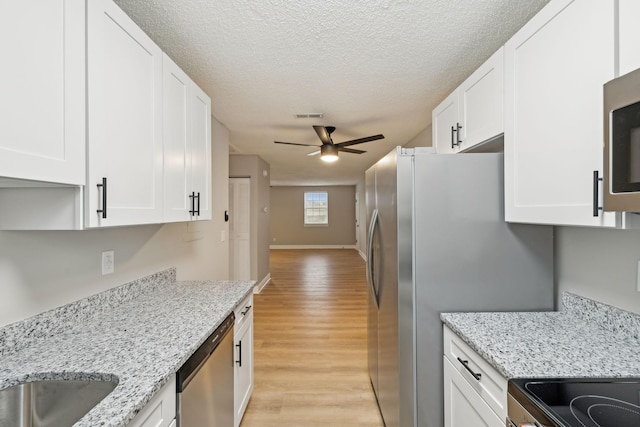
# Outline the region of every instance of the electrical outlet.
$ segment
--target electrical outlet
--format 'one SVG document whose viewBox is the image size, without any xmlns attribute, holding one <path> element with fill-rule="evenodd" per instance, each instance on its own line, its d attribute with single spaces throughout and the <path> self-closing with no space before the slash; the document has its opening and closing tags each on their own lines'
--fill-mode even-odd
<svg viewBox="0 0 640 427">
<path fill-rule="evenodd" d="M 114 251 L 113 250 L 109 251 L 102 252 L 102 275 L 110 274 L 114 272 L 114 266 L 115 262 Z"/>
</svg>

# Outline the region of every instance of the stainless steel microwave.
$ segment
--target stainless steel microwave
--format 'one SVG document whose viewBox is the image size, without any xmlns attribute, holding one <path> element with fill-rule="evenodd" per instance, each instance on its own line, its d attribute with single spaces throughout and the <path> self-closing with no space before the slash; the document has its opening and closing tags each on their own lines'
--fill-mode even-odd
<svg viewBox="0 0 640 427">
<path fill-rule="evenodd" d="M 604 154 L 604 190 L 603 199 L 605 211 L 640 212 L 640 69 L 619 77 L 609 82 L 604 85 L 604 135 L 605 139 Z"/>
</svg>

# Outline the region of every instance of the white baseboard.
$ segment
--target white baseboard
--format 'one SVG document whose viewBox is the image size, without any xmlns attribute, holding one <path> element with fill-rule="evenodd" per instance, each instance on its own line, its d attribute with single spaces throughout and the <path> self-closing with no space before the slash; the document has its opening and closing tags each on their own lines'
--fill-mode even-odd
<svg viewBox="0 0 640 427">
<path fill-rule="evenodd" d="M 356 245 L 270 245 L 270 249 L 328 249 L 356 249 Z"/>
<path fill-rule="evenodd" d="M 363 260 L 366 262 L 367 261 L 367 257 L 365 253 L 364 253 L 359 249 L 358 248 L 358 252 Z"/>
<path fill-rule="evenodd" d="M 270 273 L 268 273 L 263 279 L 260 283 L 255 286 L 254 287 L 253 292 L 254 294 L 258 294 L 267 286 L 271 279 Z"/>
</svg>

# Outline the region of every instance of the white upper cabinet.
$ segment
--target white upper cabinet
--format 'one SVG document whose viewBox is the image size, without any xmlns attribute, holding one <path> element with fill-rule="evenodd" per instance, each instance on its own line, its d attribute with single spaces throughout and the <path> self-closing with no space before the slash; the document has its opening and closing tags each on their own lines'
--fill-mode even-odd
<svg viewBox="0 0 640 427">
<path fill-rule="evenodd" d="M 164 154 L 164 184 L 165 222 L 189 221 L 192 201 L 190 197 L 191 179 L 189 172 L 190 168 L 189 162 L 190 142 L 191 88 L 192 83 L 187 75 L 165 54 L 163 58 L 163 76 L 164 80 L 163 89 L 163 132 Z"/>
<path fill-rule="evenodd" d="M 619 58 L 618 71 L 617 75 L 623 75 L 640 68 L 640 27 L 638 24 L 638 17 L 640 17 L 640 1 L 636 0 L 618 0 L 618 43 L 619 41 L 618 50 Z"/>
<path fill-rule="evenodd" d="M 451 153 L 466 150 L 481 143 L 492 139 L 503 133 L 504 61 L 503 48 L 500 48 L 432 112 L 432 128 L 434 145 L 438 153 Z"/>
<path fill-rule="evenodd" d="M 85 181 L 85 33 L 84 23 L 85 0 L 57 0 L 35 1 L 3 1 L 0 17 L 0 49 L 4 61 L 0 69 L 0 177 L 5 177 L 65 184 L 83 185 Z"/>
<path fill-rule="evenodd" d="M 90 227 L 158 223 L 163 222 L 163 212 L 162 75 L 162 51 L 127 15 L 110 0 L 93 0 L 88 2 L 88 158 L 88 174 L 86 200 L 85 224 Z M 106 188 L 99 186 L 106 177 Z"/>
<path fill-rule="evenodd" d="M 599 0 L 553 0 L 505 44 L 505 119 L 504 142 L 505 164 L 505 218 L 511 222 L 590 226 L 616 226 L 619 215 L 597 211 L 594 217 L 594 189 L 599 194 L 595 204 L 601 204 L 602 183 L 594 180 L 594 170 L 602 177 L 603 157 L 603 84 L 614 77 L 614 2 Z"/>
<path fill-rule="evenodd" d="M 457 126 L 459 125 L 458 112 L 458 91 L 456 90 L 441 102 L 432 112 L 432 133 L 433 145 L 438 153 L 453 153 L 459 150 L 458 146 L 457 131 Z"/>
<path fill-rule="evenodd" d="M 191 98 L 192 102 L 191 137 L 191 166 L 192 190 L 197 198 L 196 207 L 197 214 L 195 218 L 201 220 L 210 220 L 212 217 L 211 184 L 211 165 L 212 161 L 211 154 L 211 101 L 207 94 L 194 84 Z"/>
<path fill-rule="evenodd" d="M 164 108 L 163 126 L 164 132 L 164 158 L 165 222 L 201 219 L 211 219 L 210 193 L 211 177 L 211 99 L 165 54 L 163 62 L 164 86 L 163 102 Z"/>
</svg>

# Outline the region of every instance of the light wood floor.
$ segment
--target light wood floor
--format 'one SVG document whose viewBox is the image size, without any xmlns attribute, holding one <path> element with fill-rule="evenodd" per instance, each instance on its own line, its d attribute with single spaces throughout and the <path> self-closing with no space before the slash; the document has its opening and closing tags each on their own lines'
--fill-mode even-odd
<svg viewBox="0 0 640 427">
<path fill-rule="evenodd" d="M 365 263 L 355 250 L 271 250 L 271 282 L 260 294 L 254 295 L 254 342 L 255 382 L 253 394 L 240 427 L 315 427 L 352 426 L 383 427 L 369 380 L 367 365 L 367 338 L 366 334 L 367 314 Z"/>
</svg>

